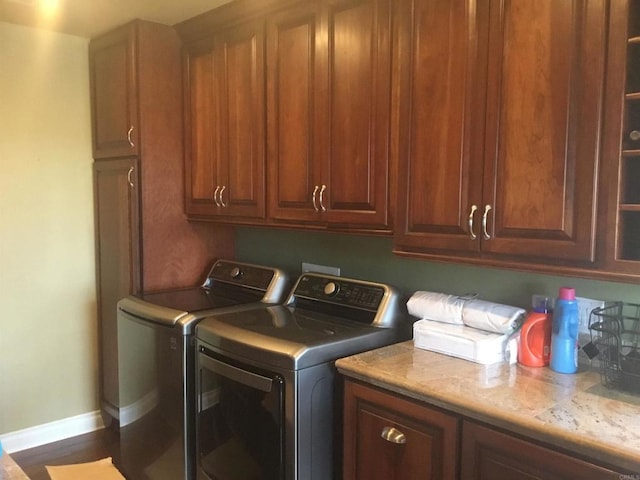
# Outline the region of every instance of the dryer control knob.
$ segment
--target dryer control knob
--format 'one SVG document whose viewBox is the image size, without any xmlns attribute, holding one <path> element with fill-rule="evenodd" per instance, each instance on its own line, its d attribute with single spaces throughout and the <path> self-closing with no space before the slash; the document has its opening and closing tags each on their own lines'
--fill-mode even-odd
<svg viewBox="0 0 640 480">
<path fill-rule="evenodd" d="M 242 273 L 239 267 L 235 266 L 237 267 L 232 268 L 232 269 L 230 272 L 230 276 L 235 279 L 236 279 L 240 278 Z"/>
<path fill-rule="evenodd" d="M 324 286 L 324 291 L 325 295 L 331 296 L 336 294 L 337 293 L 339 289 L 338 285 L 334 282 L 329 282 Z"/>
</svg>

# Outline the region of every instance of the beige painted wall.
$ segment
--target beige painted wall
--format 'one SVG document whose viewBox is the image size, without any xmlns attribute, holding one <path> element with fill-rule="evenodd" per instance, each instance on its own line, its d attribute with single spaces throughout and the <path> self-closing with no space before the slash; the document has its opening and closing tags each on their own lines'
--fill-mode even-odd
<svg viewBox="0 0 640 480">
<path fill-rule="evenodd" d="M 87 39 L 0 23 L 0 435 L 6 433 L 93 411 L 98 408 L 97 394 L 96 311 L 93 222 L 93 198 Z"/>
</svg>

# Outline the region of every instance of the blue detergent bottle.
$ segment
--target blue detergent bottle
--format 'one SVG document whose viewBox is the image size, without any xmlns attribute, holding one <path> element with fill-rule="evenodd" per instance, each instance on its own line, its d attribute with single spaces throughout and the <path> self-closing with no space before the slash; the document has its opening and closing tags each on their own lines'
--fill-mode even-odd
<svg viewBox="0 0 640 480">
<path fill-rule="evenodd" d="M 553 370 L 560 373 L 575 373 L 578 368 L 578 306 L 574 288 L 566 287 L 560 287 L 558 298 L 556 301 L 553 316 L 550 367 Z"/>
</svg>

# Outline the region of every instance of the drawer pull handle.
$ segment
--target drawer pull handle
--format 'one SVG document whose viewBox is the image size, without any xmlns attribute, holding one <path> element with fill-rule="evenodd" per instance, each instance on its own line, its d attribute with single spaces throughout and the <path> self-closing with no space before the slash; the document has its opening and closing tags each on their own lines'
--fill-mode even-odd
<svg viewBox="0 0 640 480">
<path fill-rule="evenodd" d="M 127 139 L 129 144 L 131 148 L 135 147 L 135 145 L 133 141 L 132 140 L 132 134 L 134 130 L 134 126 L 132 125 L 131 125 L 127 133 Z"/>
<path fill-rule="evenodd" d="M 489 240 L 493 237 L 488 233 L 487 228 L 487 219 L 489 211 L 492 209 L 491 205 L 486 204 L 482 218 L 482 225 L 483 235 L 484 239 Z"/>
<path fill-rule="evenodd" d="M 384 427 L 381 433 L 381 437 L 385 440 L 392 443 L 399 444 L 406 444 L 406 438 L 404 434 L 400 431 L 393 427 Z"/>
<path fill-rule="evenodd" d="M 128 183 L 131 188 L 134 188 L 134 184 L 132 180 L 132 175 L 134 171 L 134 166 L 131 166 L 127 174 L 127 179 Z"/>
<path fill-rule="evenodd" d="M 474 241 L 477 237 L 473 230 L 474 219 L 474 215 L 478 208 L 475 204 L 471 206 L 471 210 L 468 219 L 468 225 L 469 229 L 470 237 Z"/>
<path fill-rule="evenodd" d="M 320 210 L 323 212 L 327 211 L 324 205 L 323 195 L 327 188 L 327 186 L 323 184 L 319 192 L 319 198 Z"/>
<path fill-rule="evenodd" d="M 224 190 L 225 192 L 226 187 L 227 186 L 223 185 L 220 190 L 219 193 L 219 197 L 220 205 L 225 208 L 228 206 L 225 202 L 223 196 Z"/>
<path fill-rule="evenodd" d="M 318 209 L 316 197 L 319 189 L 319 186 L 315 184 L 314 189 L 312 195 L 312 201 L 315 212 L 319 212 L 319 207 Z"/>
</svg>

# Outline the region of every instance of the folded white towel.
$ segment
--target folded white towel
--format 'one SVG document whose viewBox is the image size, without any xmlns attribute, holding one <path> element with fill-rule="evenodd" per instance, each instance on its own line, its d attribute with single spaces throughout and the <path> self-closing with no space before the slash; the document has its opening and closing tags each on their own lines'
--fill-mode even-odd
<svg viewBox="0 0 640 480">
<path fill-rule="evenodd" d="M 476 299 L 469 295 L 459 296 L 442 293 L 425 291 L 417 291 L 410 298 L 407 303 L 408 314 L 418 318 L 456 325 L 464 325 L 485 331 L 501 334 L 509 334 L 518 330 L 526 314 L 525 309 Z"/>
<path fill-rule="evenodd" d="M 510 334 L 519 329 L 525 317 L 526 311 L 521 308 L 475 299 L 465 302 L 462 311 L 462 321 L 467 326 L 483 330 L 500 334 Z"/>
<path fill-rule="evenodd" d="M 428 350 L 486 365 L 497 363 L 505 361 L 507 354 L 507 344 L 510 335 L 503 335 L 480 330 L 462 325 L 454 325 L 426 320 L 421 320 L 414 323 L 413 327 L 414 339 L 414 347 L 421 349 Z"/>
<path fill-rule="evenodd" d="M 462 325 L 462 311 L 466 298 L 442 293 L 424 291 L 416 291 L 407 302 L 408 313 L 420 319 L 426 319 L 453 324 Z"/>
</svg>

